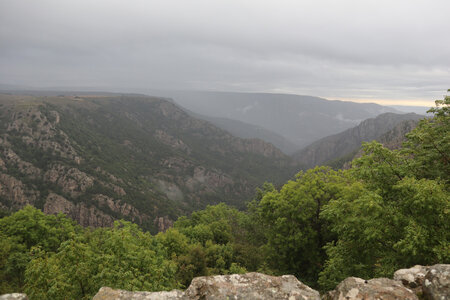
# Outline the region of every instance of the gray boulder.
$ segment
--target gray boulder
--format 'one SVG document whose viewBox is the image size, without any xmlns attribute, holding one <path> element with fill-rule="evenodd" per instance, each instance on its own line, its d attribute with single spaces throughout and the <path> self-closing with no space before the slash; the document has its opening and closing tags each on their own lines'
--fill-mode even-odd
<svg viewBox="0 0 450 300">
<path fill-rule="evenodd" d="M 194 278 L 187 290 L 183 292 L 178 290 L 167 292 L 132 292 L 120 290 L 116 290 L 106 287 L 102 287 L 92 300 L 125 300 L 129 299 L 138 300 L 168 300 L 181 299 L 186 300 L 233 299 L 246 299 L 250 300 L 255 299 L 278 299 L 301 300 L 320 300 L 320 296 L 318 292 L 305 285 L 299 281 L 292 275 L 286 275 L 278 277 L 257 273 L 249 273 L 245 274 L 238 274 L 200 277 Z"/>
<path fill-rule="evenodd" d="M 126 291 L 122 290 L 112 289 L 108 287 L 102 287 L 99 291 L 93 298 L 92 300 L 126 300 L 130 299 L 137 300 L 170 300 L 183 299 L 183 292 L 179 290 L 175 290 L 167 292 L 168 291 L 158 292 L 134 292 Z"/>
<path fill-rule="evenodd" d="M 203 300 L 215 299 L 219 300 L 224 299 L 287 299 L 292 300 L 296 299 L 309 300 L 320 300 L 319 292 L 298 281 L 293 275 L 284 275 L 279 277 L 271 276 L 259 273 L 249 273 L 240 275 L 239 274 L 215 276 L 198 277 L 193 279 L 191 284 L 185 292 L 186 299 L 205 299 Z"/>
<path fill-rule="evenodd" d="M 422 294 L 422 287 L 427 273 L 430 267 L 426 266 L 417 265 L 408 269 L 403 269 L 397 270 L 394 274 L 394 280 L 401 281 L 404 286 L 413 290 L 417 294 Z"/>
<path fill-rule="evenodd" d="M 438 264 L 430 267 L 425 277 L 423 288 L 424 295 L 426 299 L 435 300 L 445 300 L 450 299 L 450 264 Z"/>
<path fill-rule="evenodd" d="M 369 280 L 353 277 L 349 277 L 340 283 L 335 290 L 329 292 L 323 296 L 323 300 L 376 300 L 380 299 L 387 300 L 396 300 L 401 299 L 418 300 L 418 298 L 413 291 L 403 286 L 401 282 L 385 278 L 378 278 Z"/>
<path fill-rule="evenodd" d="M 26 294 L 20 293 L 11 293 L 13 294 L 8 294 L 0 295 L 0 300 L 28 300 L 28 298 Z"/>
</svg>

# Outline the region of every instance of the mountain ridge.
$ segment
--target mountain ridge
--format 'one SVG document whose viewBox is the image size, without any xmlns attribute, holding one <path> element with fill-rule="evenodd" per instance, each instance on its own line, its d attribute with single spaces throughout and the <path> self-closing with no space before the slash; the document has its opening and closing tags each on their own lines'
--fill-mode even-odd
<svg viewBox="0 0 450 300">
<path fill-rule="evenodd" d="M 292 155 L 295 160 L 308 168 L 338 159 L 349 155 L 353 157 L 360 147 L 362 142 L 366 142 L 378 139 L 400 124 L 405 121 L 411 121 L 416 122 L 425 117 L 414 113 L 406 114 L 385 113 L 374 118 L 370 118 L 362 122 L 357 126 L 346 130 L 340 133 L 326 137 L 315 142 Z M 390 140 L 386 137 L 383 141 L 387 142 Z M 393 135 L 391 139 L 395 137 Z"/>
</svg>

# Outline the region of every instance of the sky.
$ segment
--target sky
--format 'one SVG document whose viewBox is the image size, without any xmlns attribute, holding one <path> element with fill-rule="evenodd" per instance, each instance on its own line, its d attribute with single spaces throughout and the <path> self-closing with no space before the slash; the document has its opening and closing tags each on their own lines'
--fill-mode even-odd
<svg viewBox="0 0 450 300">
<path fill-rule="evenodd" d="M 386 104 L 419 105 L 432 106 L 434 100 L 441 99 L 450 86 L 450 0 L 388 0 L 310 0 L 276 0 L 203 0 L 94 0 L 0 0 L 0 84 L 40 87 L 88 87 L 121 92 L 151 89 L 204 90 L 215 91 L 264 92 L 310 95 L 328 98 Z"/>
</svg>

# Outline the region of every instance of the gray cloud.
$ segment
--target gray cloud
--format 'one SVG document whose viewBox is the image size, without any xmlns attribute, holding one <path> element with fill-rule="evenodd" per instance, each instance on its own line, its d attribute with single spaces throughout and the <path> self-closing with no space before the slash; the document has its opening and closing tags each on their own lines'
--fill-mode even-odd
<svg viewBox="0 0 450 300">
<path fill-rule="evenodd" d="M 46 86 L 90 86 L 121 90 L 157 88 L 276 92 L 308 94 L 333 98 L 360 99 L 428 100 L 440 97 L 450 85 L 450 43 L 448 39 L 450 2 L 444 0 L 418 1 L 413 0 L 383 1 L 366 0 L 316 1 L 232 1 L 190 1 L 98 0 L 94 1 L 82 0 L 49 1 L 1 0 L 0 5 L 0 83 Z"/>
</svg>

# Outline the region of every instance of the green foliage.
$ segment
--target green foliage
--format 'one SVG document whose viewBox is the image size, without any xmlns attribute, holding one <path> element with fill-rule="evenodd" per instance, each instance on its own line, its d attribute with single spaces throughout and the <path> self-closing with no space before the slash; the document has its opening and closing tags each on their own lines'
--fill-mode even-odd
<svg viewBox="0 0 450 300">
<path fill-rule="evenodd" d="M 434 118 L 420 121 L 419 126 L 407 135 L 407 140 L 400 151 L 392 151 L 375 142 L 364 144 L 363 149 L 365 154 L 360 158 L 355 160 L 349 174 L 357 180 L 324 207 L 320 217 L 331 223 L 330 229 L 337 235 L 337 240 L 329 243 L 325 248 L 328 258 L 319 280 L 323 288 L 330 289 L 347 276 L 357 276 L 365 278 L 385 276 L 390 277 L 396 269 L 408 267 L 415 264 L 449 263 L 450 259 L 450 200 L 448 181 L 450 172 L 447 155 L 450 149 L 450 116 L 448 107 L 450 100 L 448 96 L 443 100 L 436 101 L 436 108 L 429 110 L 435 114 Z"/>
<path fill-rule="evenodd" d="M 334 171 L 326 167 L 318 167 L 304 173 L 300 171 L 295 181 L 290 181 L 282 187 L 280 191 L 273 190 L 265 193 L 260 202 L 257 211 L 261 218 L 268 242 L 265 246 L 266 260 L 271 268 L 282 274 L 293 274 L 309 284 L 314 285 L 326 257 L 322 247 L 333 238 L 328 229 L 328 224 L 319 218 L 323 206 L 340 192 L 347 183 L 348 179 L 344 177 L 342 173 Z"/>
<path fill-rule="evenodd" d="M 25 291 L 34 299 L 91 299 L 101 286 L 107 286 L 130 290 L 147 290 L 152 291 L 172 289 L 178 286 L 175 280 L 175 264 L 167 259 L 167 255 L 160 245 L 156 243 L 151 235 L 143 232 L 134 224 L 123 222 L 116 222 L 114 228 L 110 229 L 101 228 L 93 231 L 87 230 L 81 235 L 62 243 L 57 253 L 47 253 L 38 248 L 33 249 L 33 259 L 27 267 L 26 274 L 26 284 Z M 45 274 L 44 278 L 41 274 Z"/>
<path fill-rule="evenodd" d="M 435 100 L 436 106 L 428 111 L 434 114 L 434 118 L 425 119 L 421 120 L 417 128 L 407 135 L 408 141 L 405 143 L 403 152 L 410 157 L 415 158 L 409 161 L 410 172 L 414 173 L 418 178 L 438 179 L 443 180 L 446 184 L 450 183 L 450 96 L 445 96 L 443 100 Z"/>
<path fill-rule="evenodd" d="M 56 252 L 62 242 L 68 239 L 81 229 L 77 226 L 73 224 L 75 223 L 61 214 L 56 216 L 46 216 L 41 211 L 27 205 L 26 207 L 10 216 L 0 219 L 0 232 L 2 248 L 1 254 L 0 277 L 6 278 L 1 287 L 0 293 L 5 293 L 9 291 L 22 291 L 26 267 L 31 258 L 28 253 L 32 247 L 39 247 L 48 252 Z"/>
<path fill-rule="evenodd" d="M 174 228 L 169 230 L 165 233 L 158 234 L 157 238 L 165 247 L 178 266 L 177 278 L 185 287 L 189 284 L 193 277 L 200 276 L 218 274 L 229 274 L 231 270 L 244 272 L 247 261 L 247 256 L 251 256 L 246 251 L 250 251 L 255 249 L 245 249 L 246 231 L 243 225 L 247 215 L 222 203 L 214 206 L 209 206 L 204 210 L 195 212 L 189 217 L 182 217 L 174 224 Z"/>
</svg>

